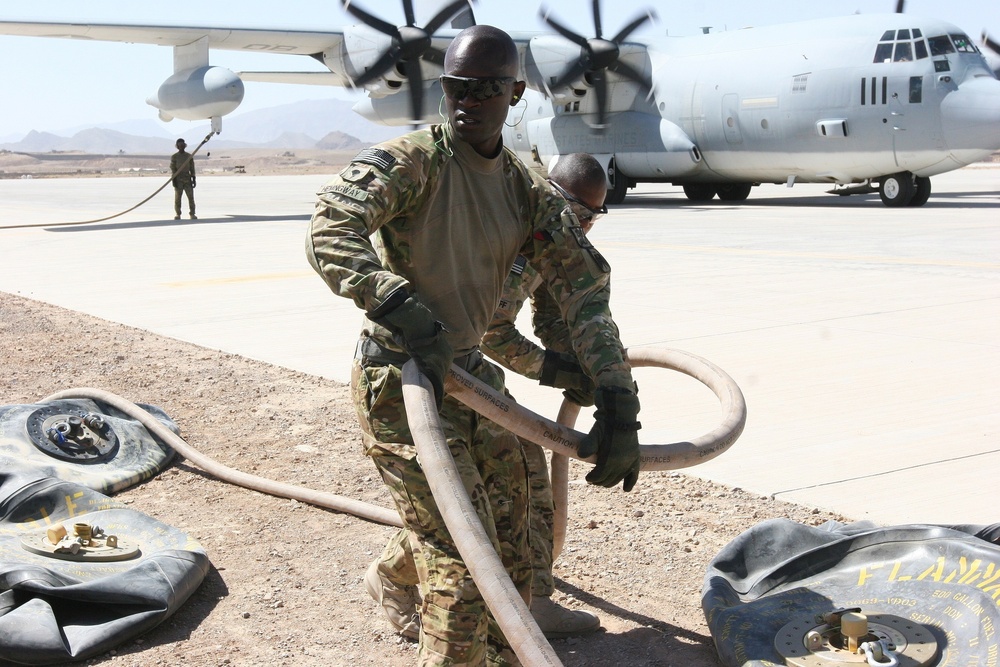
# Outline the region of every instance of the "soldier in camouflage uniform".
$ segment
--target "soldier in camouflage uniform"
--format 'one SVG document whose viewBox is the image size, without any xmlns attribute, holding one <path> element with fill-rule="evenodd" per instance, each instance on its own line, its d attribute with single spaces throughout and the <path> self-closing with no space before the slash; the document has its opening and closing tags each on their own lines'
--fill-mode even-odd
<svg viewBox="0 0 1000 667">
<path fill-rule="evenodd" d="M 482 341 L 483 354 L 505 367 L 543 385 L 563 388 L 565 397 L 581 406 L 593 406 L 595 385 L 582 368 L 571 345 L 570 333 L 552 294 L 537 271 L 519 254 L 507 279 L 498 309 Z M 553 554 L 553 496 L 543 447 L 528 441 L 521 441 L 526 457 L 530 491 L 529 510 L 532 563 L 531 611 L 547 638 L 560 638 L 589 634 L 602 627 L 599 618 L 585 611 L 563 609 L 550 599 L 555 589 L 552 572 Z M 589 232 L 597 218 L 605 213 L 606 177 L 602 165 L 590 155 L 578 153 L 561 157 L 549 172 L 549 182 L 567 201 L 585 234 Z M 540 347 L 519 332 L 515 324 L 518 313 L 530 296 L 533 329 L 544 347 Z"/>
<path fill-rule="evenodd" d="M 592 483 L 631 489 L 638 477 L 637 402 L 631 372 L 608 308 L 609 266 L 587 241 L 566 203 L 503 147 L 500 136 L 507 110 L 523 92 L 525 84 L 516 80 L 518 56 L 514 42 L 500 29 L 478 24 L 461 32 L 448 48 L 442 79 L 449 120 L 363 151 L 321 191 L 306 243 L 307 258 L 335 293 L 352 299 L 367 314 L 352 373 L 352 390 L 366 448 L 387 485 L 406 527 L 392 540 L 410 545 L 421 584 L 419 665 L 517 665 L 517 658 L 492 618 L 441 517 L 416 456 L 403 405 L 400 366 L 411 358 L 433 385 L 445 436 L 473 503 L 507 571 L 526 600 L 530 598 L 530 549 L 528 543 L 526 470 L 523 451 L 517 438 L 443 393 L 443 382 L 452 361 L 495 389 L 504 390 L 501 370 L 482 359 L 477 347 L 497 306 L 506 275 L 518 254 L 523 254 L 552 288 L 575 343 L 574 349 L 597 385 L 595 426 L 581 446 L 599 460 L 587 478 Z"/>
<path fill-rule="evenodd" d="M 188 202 L 190 219 L 196 219 L 195 210 L 194 189 L 196 185 L 195 166 L 191 155 L 185 151 L 186 142 L 180 137 L 175 143 L 177 152 L 171 156 L 170 167 L 175 195 L 174 199 L 175 219 L 181 219 L 182 201 L 182 195 L 186 194 Z"/>
<path fill-rule="evenodd" d="M 570 344 L 569 332 L 556 303 L 538 272 L 519 254 L 505 283 L 499 306 L 481 343 L 485 355 L 505 367 L 547 386 L 562 387 L 567 398 L 583 406 L 593 406 L 595 387 L 578 362 Z M 530 494 L 529 508 L 532 581 L 530 610 L 541 630 L 550 639 L 587 635 L 601 628 L 600 618 L 586 611 L 565 609 L 550 599 L 555 589 L 552 572 L 553 552 L 553 497 L 544 450 L 534 442 L 522 441 L 526 459 Z M 420 623 L 416 608 L 419 603 L 418 577 L 407 540 L 395 539 L 367 571 L 365 581 L 369 594 L 382 604 L 390 621 L 402 635 L 412 638 L 418 637 Z M 584 232 L 588 232 L 596 219 L 605 213 L 606 177 L 600 163 L 589 154 L 577 153 L 560 157 L 549 173 L 549 182 L 566 200 Z M 545 348 L 540 347 L 519 332 L 515 324 L 518 313 L 530 297 L 534 330 Z"/>
</svg>

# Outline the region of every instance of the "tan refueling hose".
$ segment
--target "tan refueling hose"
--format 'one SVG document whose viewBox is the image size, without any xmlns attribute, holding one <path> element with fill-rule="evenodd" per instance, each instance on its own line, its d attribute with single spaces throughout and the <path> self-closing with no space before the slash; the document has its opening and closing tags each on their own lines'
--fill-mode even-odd
<svg viewBox="0 0 1000 667">
<path fill-rule="evenodd" d="M 42 402 L 80 398 L 84 398 L 103 402 L 136 419 L 152 433 L 193 464 L 224 481 L 271 495 L 298 500 L 320 507 L 336 510 L 388 525 L 402 527 L 402 523 L 395 509 L 389 509 L 337 495 L 279 482 L 241 472 L 219 463 L 197 451 L 148 412 L 135 404 L 107 391 L 89 388 L 76 388 L 62 391 L 45 398 Z"/>
<path fill-rule="evenodd" d="M 402 368 L 403 394 L 409 428 L 416 447 L 420 464 L 425 473 L 435 501 L 454 541 L 479 590 L 507 640 L 525 667 L 562 664 L 532 617 L 527 606 L 510 579 L 472 504 L 445 438 L 430 383 L 411 359 Z"/>
<path fill-rule="evenodd" d="M 553 451 L 551 455 L 550 468 L 550 485 L 552 489 L 553 501 L 553 549 L 552 558 L 554 562 L 560 555 L 565 541 L 568 519 L 568 490 L 569 458 L 565 455 Z M 556 423 L 572 429 L 580 412 L 581 406 L 565 398 L 560 407 Z"/>
<path fill-rule="evenodd" d="M 705 359 L 682 351 L 659 348 L 631 348 L 626 351 L 627 361 L 634 367 L 655 367 L 679 371 L 699 380 L 713 391 L 721 402 L 724 414 L 723 421 L 712 431 L 690 441 L 653 445 L 641 445 L 641 470 L 670 470 L 693 466 L 714 458 L 729 448 L 741 434 L 746 422 L 746 403 L 741 391 L 732 378 L 721 369 Z M 592 463 L 596 462 L 596 455 L 582 460 L 576 453 L 584 434 L 535 414 L 508 397 L 500 394 L 453 365 L 444 387 L 452 396 L 518 436 L 546 447 L 555 452 Z"/>
<path fill-rule="evenodd" d="M 403 391 L 409 425 L 434 497 L 459 550 L 493 615 L 525 667 L 561 665 L 508 576 L 471 504 L 445 442 L 429 383 L 412 361 L 403 366 Z M 557 424 L 526 409 L 453 365 L 445 385 L 448 392 L 471 408 L 523 438 L 552 449 L 552 482 L 556 509 L 554 531 L 558 555 L 565 538 L 568 465 L 564 457 L 575 455 L 583 434 L 571 429 L 580 407 L 564 401 Z M 646 348 L 626 350 L 631 366 L 650 366 L 680 371 L 695 378 L 713 390 L 722 404 L 725 418 L 715 430 L 689 442 L 641 446 L 641 470 L 666 470 L 687 467 L 713 458 L 729 448 L 741 434 L 746 420 L 746 403 L 737 385 L 725 372 L 704 359 L 676 350 Z M 193 464 L 224 481 L 280 497 L 286 497 L 398 527 L 402 525 L 396 511 L 332 494 L 249 475 L 221 464 L 198 452 L 144 409 L 110 392 L 86 387 L 59 391 L 41 402 L 80 398 L 101 401 L 138 420 L 152 433 Z"/>
</svg>

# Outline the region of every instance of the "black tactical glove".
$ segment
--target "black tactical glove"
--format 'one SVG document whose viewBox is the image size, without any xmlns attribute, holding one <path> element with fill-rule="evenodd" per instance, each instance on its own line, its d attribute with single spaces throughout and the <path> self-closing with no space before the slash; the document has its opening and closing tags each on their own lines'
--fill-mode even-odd
<svg viewBox="0 0 1000 667">
<path fill-rule="evenodd" d="M 590 432 L 581 442 L 578 453 L 582 459 L 597 453 L 596 467 L 585 477 L 588 483 L 611 488 L 623 480 L 623 491 L 630 491 L 637 482 L 640 464 L 640 456 L 637 432 L 642 425 L 636 419 L 640 407 L 637 395 L 629 390 L 618 387 L 599 387 L 595 395 L 595 422 Z"/>
<path fill-rule="evenodd" d="M 588 375 L 584 372 L 575 355 L 559 353 L 546 348 L 539 383 L 544 386 L 558 387 L 564 389 L 580 389 L 591 393 L 595 390 L 595 385 Z"/>
<path fill-rule="evenodd" d="M 423 304 L 404 290 L 397 290 L 377 309 L 369 314 L 369 318 L 392 332 L 394 341 L 402 347 L 415 362 L 420 370 L 430 381 L 434 389 L 437 406 L 440 411 L 444 395 L 444 382 L 454 355 L 452 347 L 443 334 L 444 327 Z"/>
<path fill-rule="evenodd" d="M 562 392 L 564 397 L 577 405 L 584 407 L 589 407 L 594 405 L 594 390 L 571 389 L 567 389 Z"/>
</svg>

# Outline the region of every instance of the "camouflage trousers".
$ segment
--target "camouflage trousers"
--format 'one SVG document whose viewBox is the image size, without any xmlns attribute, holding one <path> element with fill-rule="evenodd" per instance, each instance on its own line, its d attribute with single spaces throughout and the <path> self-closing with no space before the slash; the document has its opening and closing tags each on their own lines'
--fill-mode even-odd
<svg viewBox="0 0 1000 667">
<path fill-rule="evenodd" d="M 174 205 L 175 215 L 180 216 L 182 212 L 182 195 L 186 195 L 188 203 L 189 215 L 195 215 L 194 187 L 189 183 L 178 187 L 174 186 Z"/>
<path fill-rule="evenodd" d="M 400 368 L 390 365 L 365 365 L 355 359 L 352 377 L 352 390 L 367 454 L 372 458 L 390 492 L 405 526 L 392 538 L 383 555 L 395 560 L 399 553 L 410 553 L 407 566 L 401 559 L 394 571 L 400 571 L 401 581 L 416 579 L 421 597 L 419 665 L 449 667 L 515 666 L 520 664 L 489 611 L 445 525 L 416 456 L 416 451 L 405 417 Z M 509 575 L 524 599 L 529 601 L 531 576 L 527 498 L 527 477 L 524 453 L 518 438 L 447 395 L 439 414 L 447 443 L 475 508 Z M 493 388 L 503 392 L 503 373 L 495 366 L 485 362 L 470 372 Z"/>
</svg>

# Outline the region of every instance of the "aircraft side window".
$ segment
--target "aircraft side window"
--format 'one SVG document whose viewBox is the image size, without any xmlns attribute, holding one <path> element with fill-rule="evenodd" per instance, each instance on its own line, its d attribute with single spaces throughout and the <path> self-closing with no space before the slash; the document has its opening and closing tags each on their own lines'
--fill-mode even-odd
<svg viewBox="0 0 1000 667">
<path fill-rule="evenodd" d="M 914 43 L 915 51 L 917 60 L 923 59 L 928 57 L 928 52 L 927 47 L 924 40 L 920 39 Z"/>
<path fill-rule="evenodd" d="M 909 102 L 912 104 L 917 104 L 922 102 L 922 90 L 923 78 L 920 76 L 910 77 L 909 86 Z"/>
<path fill-rule="evenodd" d="M 954 48 L 949 37 L 945 35 L 932 37 L 928 39 L 931 55 L 936 56 L 944 55 L 955 52 Z"/>
<path fill-rule="evenodd" d="M 955 45 L 956 50 L 961 53 L 976 53 L 978 50 L 974 43 L 964 34 L 953 34 L 951 37 Z"/>
<path fill-rule="evenodd" d="M 935 72 L 945 72 L 950 71 L 950 65 L 949 60 L 945 59 L 943 60 L 935 60 L 934 63 L 935 68 Z"/>
<path fill-rule="evenodd" d="M 895 38 L 895 30 L 888 30 L 881 37 L 880 41 L 893 41 Z"/>
<path fill-rule="evenodd" d="M 918 39 L 922 38 L 922 31 L 919 29 L 913 29 L 912 31 L 912 35 L 914 39 Z"/>
<path fill-rule="evenodd" d="M 912 50 L 910 42 L 900 42 L 895 45 L 895 50 L 893 58 L 893 62 L 907 62 L 912 60 Z"/>
<path fill-rule="evenodd" d="M 897 37 L 896 35 L 897 40 L 907 40 L 911 39 L 910 34 L 910 30 L 906 29 L 902 29 L 897 32 Z"/>
<path fill-rule="evenodd" d="M 873 62 L 876 63 L 881 63 L 890 61 L 892 55 L 893 45 L 892 43 L 880 43 L 877 47 L 875 56 Z"/>
</svg>

